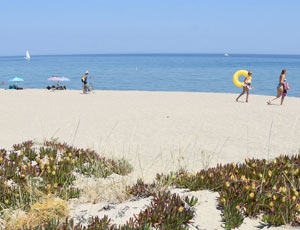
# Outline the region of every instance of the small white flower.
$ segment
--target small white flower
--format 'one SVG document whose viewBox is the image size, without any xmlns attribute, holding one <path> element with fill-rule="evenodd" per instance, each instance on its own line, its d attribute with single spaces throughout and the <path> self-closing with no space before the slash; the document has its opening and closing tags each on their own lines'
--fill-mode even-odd
<svg viewBox="0 0 300 230">
<path fill-rule="evenodd" d="M 46 156 L 41 160 L 43 164 L 47 164 L 45 163 L 48 162 L 48 156 Z"/>
<path fill-rule="evenodd" d="M 10 187 L 18 187 L 18 185 L 11 179 L 7 181 L 7 185 Z"/>
</svg>

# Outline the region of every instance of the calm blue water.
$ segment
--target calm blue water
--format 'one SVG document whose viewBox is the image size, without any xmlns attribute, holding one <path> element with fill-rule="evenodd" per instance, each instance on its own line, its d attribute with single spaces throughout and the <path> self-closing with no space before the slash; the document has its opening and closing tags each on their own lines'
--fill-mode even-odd
<svg viewBox="0 0 300 230">
<path fill-rule="evenodd" d="M 114 90 L 136 90 L 159 91 L 177 91 L 238 93 L 242 90 L 236 87 L 232 81 L 232 77 L 235 71 L 241 69 L 251 69 L 253 72 L 252 82 L 255 89 L 250 92 L 257 94 L 275 95 L 281 69 L 285 68 L 288 70 L 287 79 L 290 82 L 291 89 L 287 95 L 300 97 L 300 56 L 284 55 L 231 55 L 225 58 L 223 54 L 169 54 L 148 54 L 143 55 L 68 55 L 46 56 L 32 56 L 31 60 L 27 61 L 22 57 L 0 57 L 0 81 L 6 81 L 15 76 L 22 77 L 25 81 L 19 85 L 30 88 L 43 88 L 54 83 L 46 81 L 53 75 L 70 78 L 71 82 L 64 82 L 69 89 L 81 89 L 81 85 L 80 76 L 87 70 L 90 72 L 95 89 Z M 143 70 L 136 71 L 137 66 Z"/>
</svg>

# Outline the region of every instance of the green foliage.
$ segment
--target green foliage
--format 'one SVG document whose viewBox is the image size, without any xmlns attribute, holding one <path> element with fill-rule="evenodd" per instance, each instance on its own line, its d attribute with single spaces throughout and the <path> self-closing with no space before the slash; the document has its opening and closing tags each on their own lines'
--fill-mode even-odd
<svg viewBox="0 0 300 230">
<path fill-rule="evenodd" d="M 181 170 L 175 173 L 171 173 L 167 175 L 157 175 L 157 180 L 160 183 L 170 183 L 174 186 L 187 188 L 194 191 L 199 190 L 210 190 L 219 192 L 220 196 L 219 205 L 222 209 L 224 225 L 225 229 L 232 229 L 239 226 L 243 221 L 244 217 L 255 217 L 260 214 L 263 214 L 263 221 L 275 226 L 287 224 L 296 225 L 300 225 L 299 212 L 300 214 L 300 198 L 299 194 L 300 182 L 300 155 L 294 156 L 281 156 L 271 161 L 251 159 L 246 159 L 245 163 L 235 164 L 218 165 L 214 168 L 210 168 L 206 170 L 202 170 L 194 174 Z"/>
<path fill-rule="evenodd" d="M 40 145 L 35 145 L 32 141 L 28 141 L 21 144 L 14 145 L 12 150 L 8 151 L 4 149 L 0 150 L 0 211 L 5 208 L 13 208 L 17 207 L 25 209 L 28 207 L 44 194 L 54 194 L 64 199 L 79 197 L 80 192 L 77 188 L 73 187 L 73 183 L 76 179 L 72 172 L 78 172 L 87 175 L 93 175 L 97 177 L 106 177 L 114 173 L 124 175 L 131 172 L 132 168 L 130 164 L 123 159 L 120 161 L 116 161 L 99 156 L 96 152 L 86 149 L 80 149 L 70 146 L 65 143 L 61 143 L 54 141 L 47 141 Z"/>
<path fill-rule="evenodd" d="M 194 216 L 194 212 L 190 207 L 185 205 L 185 202 L 177 195 L 166 192 L 153 193 L 153 200 L 150 205 L 146 210 L 142 211 L 136 216 L 132 218 L 124 225 L 119 226 L 111 224 L 109 219 L 106 217 L 99 219 L 98 217 L 94 218 L 90 224 L 86 228 L 79 224 L 75 226 L 67 222 L 61 229 L 66 230 L 70 228 L 76 230 L 101 230 L 105 229 L 110 230 L 146 230 L 155 229 L 166 230 L 164 229 L 181 230 L 188 229 L 186 224 L 190 223 L 191 220 Z M 186 198 L 187 203 L 191 203 L 195 204 L 197 199 L 193 198 Z"/>
<path fill-rule="evenodd" d="M 106 177 L 114 173 L 125 175 L 131 172 L 133 168 L 127 161 L 123 159 L 115 161 L 101 157 L 94 151 L 80 149 L 60 143 L 56 141 L 47 141 L 42 145 L 38 147 L 31 140 L 18 145 L 14 145 L 12 151 L 0 150 L 0 205 L 1 209 L 19 207 L 25 209 L 38 201 L 38 199 L 46 194 L 53 194 L 67 200 L 68 199 L 80 196 L 80 191 L 72 186 L 75 179 L 73 172 L 78 172 L 87 175 L 93 175 L 99 177 Z M 138 180 L 137 184 L 127 189 L 130 194 L 143 197 L 149 196 L 153 196 L 153 200 L 148 208 L 130 219 L 125 225 L 119 226 L 112 224 L 110 220 L 106 217 L 101 219 L 96 216 L 87 227 L 83 227 L 80 223 L 76 225 L 67 219 L 64 223 L 52 218 L 52 219 L 35 228 L 35 230 L 47 229 L 50 230 L 65 230 L 69 229 L 80 230 L 86 229 L 87 230 L 139 230 L 162 229 L 171 229 L 178 230 L 186 229 L 186 224 L 188 224 L 194 216 L 194 211 L 191 207 L 195 205 L 197 201 L 195 197 L 182 199 L 177 195 L 166 191 L 160 192 L 156 192 L 161 188 L 157 182 L 150 185 L 145 184 L 142 180 Z"/>
<path fill-rule="evenodd" d="M 157 185 L 156 187 L 156 183 L 149 184 L 145 184 L 143 180 L 139 179 L 135 185 L 126 188 L 127 193 L 136 197 L 141 197 L 139 198 L 146 197 L 153 196 L 151 195 L 155 192 Z"/>
<path fill-rule="evenodd" d="M 113 165 L 113 172 L 117 174 L 124 175 L 126 175 L 133 171 L 133 167 L 132 166 L 126 159 L 122 158 L 122 159 L 116 161 L 115 165 Z M 112 165 L 114 163 L 113 161 Z"/>
<path fill-rule="evenodd" d="M 194 213 L 189 207 L 185 207 L 185 204 L 176 193 L 172 195 L 170 192 L 161 192 L 153 195 L 154 199 L 148 208 L 144 211 L 139 214 L 135 219 L 135 224 L 138 226 L 143 226 L 149 224 L 156 229 L 188 229 L 184 228 L 184 224 L 190 223 L 190 220 L 194 217 Z"/>
<path fill-rule="evenodd" d="M 193 174 L 182 169 L 176 172 L 172 172 L 166 175 L 158 174 L 155 181 L 151 184 L 145 184 L 142 180 L 138 180 L 136 184 L 126 189 L 128 193 L 136 197 L 146 197 L 153 196 L 154 198 L 150 206 L 138 215 L 130 219 L 126 225 L 119 226 L 113 225 L 107 217 L 94 219 L 89 226 L 85 228 L 80 225 L 75 226 L 68 221 L 62 225 L 58 223 L 49 223 L 49 227 L 44 229 L 58 229 L 65 230 L 71 228 L 77 230 L 85 229 L 89 230 L 96 229 L 118 230 L 149 229 L 186 229 L 186 225 L 190 222 L 194 215 L 192 208 L 197 202 L 196 198 L 186 198 L 182 200 L 178 195 L 164 191 L 167 187 L 172 186 L 187 188 L 193 191 L 204 190 L 210 190 L 218 192 L 220 196 L 218 202 L 221 209 L 225 229 L 232 229 L 241 225 L 245 217 L 256 217 L 262 213 L 262 220 L 268 224 L 276 226 L 287 224 L 300 226 L 300 155 L 294 156 L 280 156 L 271 161 L 252 159 L 246 159 L 244 163 L 236 164 L 217 165 L 216 167 L 201 170 Z M 57 143 L 56 141 L 46 142 L 38 148 L 34 146 L 33 142 L 29 141 L 15 146 L 12 151 L 0 150 L 0 209 L 19 207 L 23 208 L 27 205 L 34 203 L 36 199 L 44 194 L 55 194 L 64 199 L 79 197 L 79 191 L 72 186 L 75 179 L 73 172 L 77 171 L 86 175 L 92 175 L 105 178 L 113 173 L 125 175 L 132 171 L 132 166 L 123 159 L 115 161 L 101 157 L 93 151 L 75 148 L 66 144 Z"/>
<path fill-rule="evenodd" d="M 197 204 L 198 200 L 198 199 L 194 197 L 190 198 L 189 197 L 185 197 L 184 201 L 191 207 L 195 206 Z"/>
</svg>

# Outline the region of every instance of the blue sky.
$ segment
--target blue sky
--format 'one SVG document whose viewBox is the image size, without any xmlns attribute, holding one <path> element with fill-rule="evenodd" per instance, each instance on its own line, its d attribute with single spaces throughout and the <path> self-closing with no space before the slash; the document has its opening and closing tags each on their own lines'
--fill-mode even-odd
<svg viewBox="0 0 300 230">
<path fill-rule="evenodd" d="M 2 0 L 0 4 L 0 31 L 1 37 L 0 56 L 11 55 L 24 55 L 26 49 L 30 50 L 31 54 L 73 54 L 106 53 L 231 53 L 300 54 L 300 0 L 294 0 L 205 0 L 105 0 Z"/>
</svg>

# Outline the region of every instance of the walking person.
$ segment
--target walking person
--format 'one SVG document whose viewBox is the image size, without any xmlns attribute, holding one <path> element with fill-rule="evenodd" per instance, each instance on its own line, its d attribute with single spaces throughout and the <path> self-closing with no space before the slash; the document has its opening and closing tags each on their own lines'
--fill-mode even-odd
<svg viewBox="0 0 300 230">
<path fill-rule="evenodd" d="M 243 92 L 236 98 L 237 103 L 239 99 L 243 94 L 244 96 L 245 92 L 247 93 L 246 98 L 246 102 L 248 102 L 248 98 L 250 93 L 249 91 L 251 88 L 252 73 L 249 69 L 248 72 L 248 73 L 244 80 L 243 88 Z"/>
<path fill-rule="evenodd" d="M 283 103 L 284 99 L 287 94 L 287 89 L 288 91 L 290 87 L 286 79 L 287 70 L 285 69 L 283 69 L 280 75 L 279 79 L 279 83 L 277 87 L 277 96 L 272 99 L 271 99 L 266 103 L 270 105 L 272 102 L 273 101 L 281 97 L 281 106 Z"/>
</svg>

